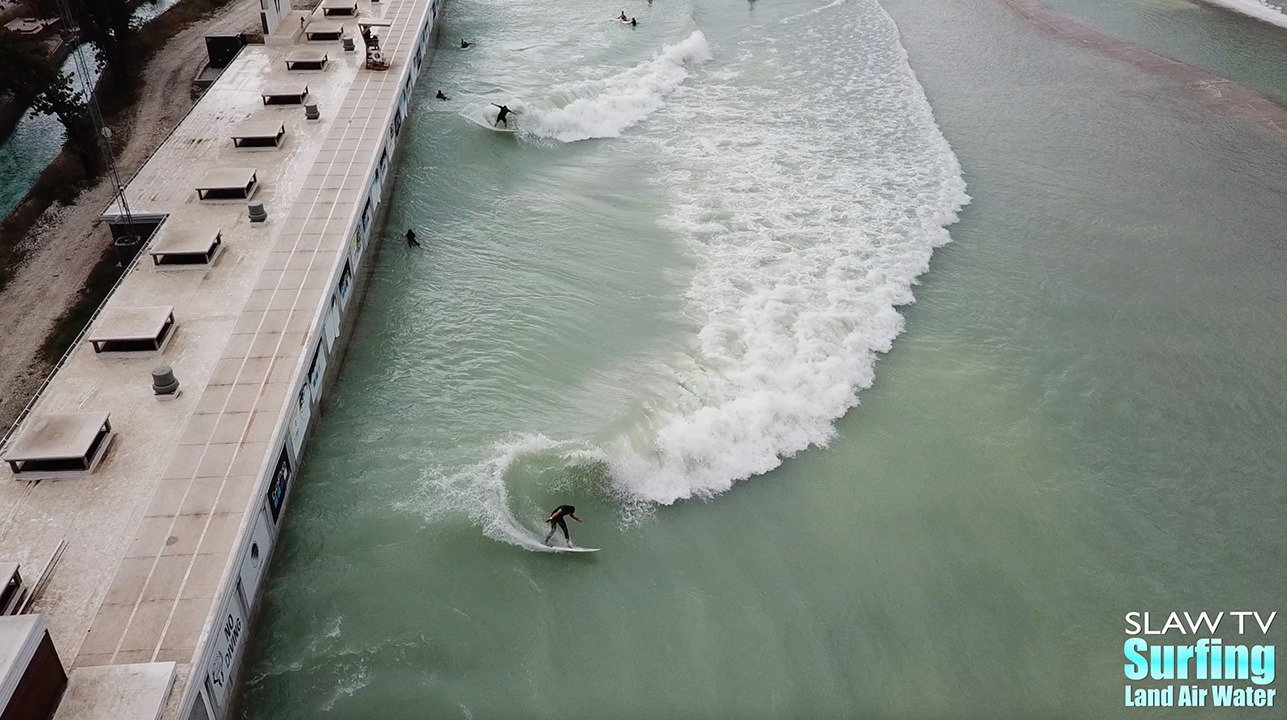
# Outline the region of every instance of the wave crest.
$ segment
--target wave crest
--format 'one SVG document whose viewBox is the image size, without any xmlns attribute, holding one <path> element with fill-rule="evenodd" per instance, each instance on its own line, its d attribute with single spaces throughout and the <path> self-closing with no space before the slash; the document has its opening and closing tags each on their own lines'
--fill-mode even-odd
<svg viewBox="0 0 1287 720">
<path fill-rule="evenodd" d="M 666 47 L 651 59 L 606 78 L 554 91 L 555 99 L 538 101 L 516 100 L 508 103 L 517 113 L 517 131 L 523 136 L 567 143 L 590 139 L 619 137 L 623 131 L 641 122 L 665 106 L 665 100 L 688 76 L 690 67 L 708 62 L 714 57 L 702 31 L 694 31 L 687 39 Z M 462 114 L 476 122 L 488 120 L 489 105 L 473 104 L 465 108 Z M 493 109 L 489 117 L 496 117 Z"/>
</svg>

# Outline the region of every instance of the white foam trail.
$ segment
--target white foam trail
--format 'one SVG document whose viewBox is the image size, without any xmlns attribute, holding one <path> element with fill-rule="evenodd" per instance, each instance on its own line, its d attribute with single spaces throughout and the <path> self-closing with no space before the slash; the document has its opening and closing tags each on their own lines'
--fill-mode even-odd
<svg viewBox="0 0 1287 720">
<path fill-rule="evenodd" d="M 613 135 L 655 112 L 667 94 L 677 130 L 640 138 L 659 145 L 661 182 L 672 195 L 673 211 L 666 222 L 691 251 L 697 268 L 687 295 L 687 311 L 696 328 L 689 353 L 673 359 L 641 426 L 599 448 L 532 435 L 496 444 L 490 459 L 454 473 L 426 474 L 427 508 L 465 508 L 488 536 L 529 549 L 544 549 L 536 532 L 515 519 L 539 515 L 544 509 L 513 506 L 506 476 L 520 459 L 535 455 L 608 464 L 627 519 L 647 507 L 725 492 L 739 480 L 774 469 L 788 456 L 830 441 L 836 420 L 858 403 L 858 392 L 872 384 L 876 354 L 888 351 L 905 324 L 897 307 L 914 301 L 912 286 L 927 268 L 933 249 L 950 241 L 946 228 L 968 200 L 958 161 L 939 129 L 890 18 L 874 0 L 849 0 L 835 13 L 799 19 L 809 25 L 803 45 L 768 37 L 739 43 L 740 57 L 684 86 L 687 65 L 712 56 L 701 33 L 626 72 L 580 89 L 585 95 L 556 110 L 528 107 L 523 121 L 540 117 L 542 132 L 564 141 Z"/>
<path fill-rule="evenodd" d="M 823 6 L 792 16 L 785 18 L 780 21 L 783 24 L 788 24 L 794 21 L 839 6 L 849 1 L 847 0 L 835 0 Z"/>
<path fill-rule="evenodd" d="M 686 133 L 668 146 L 681 168 L 666 181 L 675 194 L 676 209 L 669 221 L 698 259 L 698 269 L 688 294 L 689 313 L 701 327 L 689 355 L 675 360 L 675 387 L 655 405 L 644 440 L 621 438 L 609 449 L 614 478 L 624 496 L 662 504 L 724 492 L 739 480 L 774 469 L 785 459 L 811 446 L 825 446 L 834 433 L 833 423 L 858 402 L 858 392 L 873 383 L 875 355 L 887 351 L 904 326 L 897 306 L 912 302 L 914 280 L 927 269 L 932 250 L 950 240 L 945 228 L 968 200 L 958 162 L 933 119 L 930 106 L 911 69 L 891 19 L 873 1 L 845 5 L 855 10 L 817 21 L 807 54 L 766 42 L 746 50 L 745 67 L 708 74 L 701 85 L 676 96 L 671 111 Z M 805 84 L 794 78 L 826 78 Z M 778 52 L 796 52 L 782 61 Z"/>
<path fill-rule="evenodd" d="M 1209 4 L 1222 7 L 1278 26 L 1287 28 L 1287 15 L 1278 8 L 1258 0 L 1202 0 Z"/>
<path fill-rule="evenodd" d="M 667 46 L 651 59 L 607 78 L 558 89 L 555 94 L 561 96 L 559 100 L 510 104 L 519 112 L 518 127 L 520 133 L 527 136 L 551 139 L 566 143 L 589 139 L 618 137 L 625 130 L 644 120 L 665 106 L 665 98 L 689 76 L 689 67 L 707 62 L 713 56 L 702 31 L 695 31 L 682 42 Z"/>
<path fill-rule="evenodd" d="M 343 674 L 335 680 L 333 693 L 321 704 L 321 709 L 325 712 L 331 711 L 339 700 L 346 697 L 352 697 L 355 693 L 369 685 L 371 678 L 371 670 L 364 660 L 358 659 L 356 668 L 351 669 L 346 667 L 347 663 L 342 664 L 334 670 Z"/>
<path fill-rule="evenodd" d="M 568 464 L 606 461 L 601 453 L 580 443 L 554 441 L 541 434 L 525 434 L 493 446 L 491 458 L 453 473 L 430 470 L 423 472 L 420 496 L 410 503 L 429 520 L 433 520 L 465 510 L 473 523 L 479 526 L 488 537 L 533 551 L 554 552 L 528 523 L 521 522 L 515 514 L 516 509 L 529 518 L 543 518 L 544 509 L 533 507 L 513 508 L 506 476 L 516 464 L 526 459 L 542 457 Z"/>
</svg>

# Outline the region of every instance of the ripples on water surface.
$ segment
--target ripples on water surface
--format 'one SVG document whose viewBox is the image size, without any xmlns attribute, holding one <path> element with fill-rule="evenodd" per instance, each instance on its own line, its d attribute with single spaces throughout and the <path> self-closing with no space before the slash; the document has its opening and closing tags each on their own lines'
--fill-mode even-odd
<svg viewBox="0 0 1287 720">
<path fill-rule="evenodd" d="M 1266 521 L 1282 494 L 1274 469 L 1287 459 L 1268 439 L 1281 422 L 1283 338 L 1274 278 L 1285 259 L 1268 231 L 1282 220 L 1272 200 L 1283 183 L 1281 149 L 1177 103 L 1129 69 L 1087 56 L 986 3 L 892 4 L 953 147 L 943 139 L 888 16 L 871 0 L 768 3 L 525 3 L 486 0 L 449 3 L 442 39 L 405 129 L 386 240 L 351 348 L 297 488 L 255 635 L 243 706 L 245 717 L 1106 717 L 1122 711 L 1120 613 L 1140 605 L 1265 606 L 1282 582 L 1255 583 L 1282 548 Z M 575 559 L 535 552 L 544 515 L 562 501 L 578 505 L 574 539 L 604 552 Z M 473 123 L 492 101 L 521 110 L 517 135 L 493 134 Z M 414 225 L 426 248 L 411 252 L 397 238 Z M 959 152 L 974 201 L 949 228 L 966 199 Z M 1231 558 L 1220 547 L 1260 548 Z M 623 8 L 639 28 L 612 21 Z"/>
</svg>

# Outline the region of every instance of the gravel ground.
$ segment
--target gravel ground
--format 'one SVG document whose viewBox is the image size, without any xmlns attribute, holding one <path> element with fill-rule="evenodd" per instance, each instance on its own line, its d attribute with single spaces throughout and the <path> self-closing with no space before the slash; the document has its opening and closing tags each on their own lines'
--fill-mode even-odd
<svg viewBox="0 0 1287 720">
<path fill-rule="evenodd" d="M 27 239 L 28 254 L 19 270 L 0 294 L 0 327 L 5 328 L 5 341 L 0 344 L 0 431 L 8 429 L 52 368 L 38 354 L 56 321 L 70 308 L 110 240 L 109 230 L 97 218 L 113 198 L 110 183 L 101 181 L 81 194 L 74 205 L 52 207 L 41 219 Z M 126 121 L 114 130 L 127 133 L 128 141 L 116 160 L 122 178 L 132 177 L 194 105 L 190 82 L 205 60 L 205 34 L 258 31 L 258 3 L 253 0 L 236 0 L 213 16 L 181 31 L 153 56 L 143 72 L 138 102 L 129 110 Z"/>
</svg>

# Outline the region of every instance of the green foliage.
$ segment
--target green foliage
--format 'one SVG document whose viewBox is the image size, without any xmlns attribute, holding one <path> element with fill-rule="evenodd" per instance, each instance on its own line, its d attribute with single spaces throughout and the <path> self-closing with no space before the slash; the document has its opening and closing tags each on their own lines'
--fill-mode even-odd
<svg viewBox="0 0 1287 720">
<path fill-rule="evenodd" d="M 98 139 L 88 115 L 85 101 L 75 89 L 72 78 L 56 67 L 37 47 L 11 32 L 0 28 L 0 90 L 10 90 L 20 97 L 32 97 L 31 106 L 38 112 L 54 115 L 65 128 L 68 141 L 82 164 L 88 177 L 96 176 L 101 166 Z"/>
<path fill-rule="evenodd" d="M 119 94 L 126 97 L 132 96 L 134 89 L 134 76 L 137 68 L 132 50 L 134 31 L 130 28 L 131 4 L 120 0 L 67 0 L 73 21 L 80 29 L 85 39 L 94 42 L 98 48 L 113 89 Z"/>
</svg>

